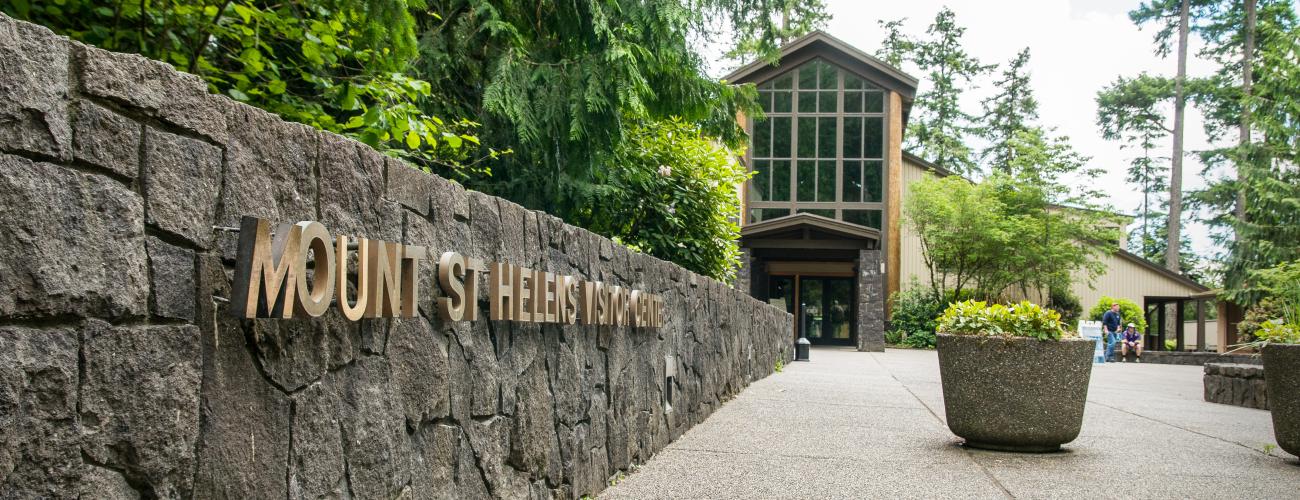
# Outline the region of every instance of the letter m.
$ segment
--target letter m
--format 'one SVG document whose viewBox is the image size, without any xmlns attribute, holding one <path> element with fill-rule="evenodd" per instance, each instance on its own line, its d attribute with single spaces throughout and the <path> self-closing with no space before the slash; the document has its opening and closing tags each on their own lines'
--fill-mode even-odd
<svg viewBox="0 0 1300 500">
<path fill-rule="evenodd" d="M 270 224 L 267 220 L 253 217 L 242 217 L 231 300 L 231 312 L 233 316 L 246 319 L 275 317 L 292 318 L 293 304 L 296 299 L 296 273 L 304 271 L 298 268 L 301 230 L 299 226 L 292 224 L 279 224 L 273 238 L 270 232 Z"/>
</svg>

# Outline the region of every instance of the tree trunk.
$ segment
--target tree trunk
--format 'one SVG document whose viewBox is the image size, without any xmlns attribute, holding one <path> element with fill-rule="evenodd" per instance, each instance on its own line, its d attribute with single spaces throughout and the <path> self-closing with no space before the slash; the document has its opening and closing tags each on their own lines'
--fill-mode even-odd
<svg viewBox="0 0 1300 500">
<path fill-rule="evenodd" d="M 1244 44 L 1242 62 L 1242 94 L 1243 94 L 1237 157 L 1237 187 L 1235 209 L 1235 216 L 1238 223 L 1245 221 L 1246 217 L 1245 197 L 1246 171 L 1250 157 L 1247 149 L 1251 141 L 1249 99 L 1252 95 L 1253 75 L 1253 55 L 1255 40 L 1256 8 L 1256 0 L 1245 0 Z M 1239 235 L 1234 229 L 1234 239 L 1239 239 Z"/>
<path fill-rule="evenodd" d="M 1180 272 L 1180 258 L 1182 195 L 1183 137 L 1184 133 L 1186 97 L 1185 92 L 1186 67 L 1189 25 L 1189 0 L 1181 0 L 1178 37 L 1177 72 L 1175 83 L 1175 100 L 1173 142 L 1171 165 L 1170 190 L 1167 245 L 1165 259 L 1166 267 L 1175 272 Z"/>
<path fill-rule="evenodd" d="M 788 40 L 787 39 L 787 35 L 789 32 L 789 22 L 791 6 L 789 1 L 783 2 L 780 32 L 778 38 L 780 46 L 784 46 Z"/>
</svg>

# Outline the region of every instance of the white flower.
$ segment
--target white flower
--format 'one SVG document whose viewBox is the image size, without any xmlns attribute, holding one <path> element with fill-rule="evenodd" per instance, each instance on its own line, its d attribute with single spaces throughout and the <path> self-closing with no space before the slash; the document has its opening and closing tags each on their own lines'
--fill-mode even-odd
<svg viewBox="0 0 1300 500">
<path fill-rule="evenodd" d="M 671 167 L 665 165 L 661 165 L 658 169 L 658 173 L 662 176 L 667 177 L 671 175 L 672 171 Z"/>
</svg>

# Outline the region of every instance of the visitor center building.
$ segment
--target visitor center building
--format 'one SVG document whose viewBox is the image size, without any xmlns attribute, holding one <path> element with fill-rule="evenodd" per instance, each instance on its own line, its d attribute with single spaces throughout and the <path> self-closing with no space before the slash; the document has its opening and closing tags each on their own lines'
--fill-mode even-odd
<svg viewBox="0 0 1300 500">
<path fill-rule="evenodd" d="M 742 160 L 753 175 L 740 192 L 742 201 L 741 232 L 742 263 L 736 286 L 795 315 L 793 338 L 804 336 L 814 344 L 846 345 L 869 351 L 883 350 L 890 295 L 914 278 L 924 284 L 928 278 L 919 239 L 902 221 L 902 207 L 909 185 L 928 176 L 946 176 L 954 174 L 902 149 L 903 136 L 920 80 L 861 50 L 818 30 L 785 44 L 775 65 L 761 60 L 742 66 L 724 78 L 734 84 L 754 83 L 765 117 L 738 116 L 752 141 Z M 1156 317 L 1159 304 L 1205 305 L 1208 288 L 1122 249 L 1104 259 L 1107 271 L 1093 280 L 1077 278 L 1072 290 L 1087 310 L 1103 295 L 1128 299 L 1147 307 L 1149 314 Z M 1199 351 L 1224 346 L 1222 326 L 1208 339 L 1202 321 L 1199 337 L 1179 326 L 1178 337 Z"/>
</svg>

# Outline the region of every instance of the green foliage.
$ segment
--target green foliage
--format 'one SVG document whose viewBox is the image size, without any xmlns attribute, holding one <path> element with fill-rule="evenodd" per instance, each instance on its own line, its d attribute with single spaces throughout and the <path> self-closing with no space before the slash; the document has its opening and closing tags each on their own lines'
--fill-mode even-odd
<svg viewBox="0 0 1300 500">
<path fill-rule="evenodd" d="M 1119 142 L 1121 148 L 1142 152 L 1131 160 L 1126 180 L 1140 187 L 1143 198 L 1137 215 L 1138 229 L 1129 236 L 1132 246 L 1141 257 L 1157 262 L 1163 262 L 1168 244 L 1168 207 L 1169 171 L 1168 158 L 1153 155 L 1152 151 L 1160 148 L 1158 141 L 1168 138 L 1172 126 L 1166 112 L 1175 99 L 1174 79 L 1142 73 L 1132 78 L 1120 77 L 1097 93 L 1097 122 L 1105 139 Z M 1200 281 L 1205 280 L 1204 269 L 1207 263 L 1191 250 L 1190 241 L 1183 239 L 1179 254 L 1180 267 L 1191 277 Z M 1194 98 L 1203 93 L 1209 84 L 1206 80 L 1193 80 L 1188 83 L 1189 92 Z"/>
<path fill-rule="evenodd" d="M 891 296 L 891 305 L 890 329 L 886 334 L 886 341 L 892 344 L 921 348 L 933 348 L 935 344 L 938 319 L 951 303 L 959 301 L 950 292 L 941 299 L 933 293 L 931 289 L 922 286 L 914 279 L 905 289 Z M 894 340 L 890 341 L 891 336 Z"/>
<path fill-rule="evenodd" d="M 817 1 L 706 0 L 694 3 L 677 0 L 518 3 L 483 0 L 428 0 L 428 10 L 441 14 L 419 16 L 420 56 L 413 69 L 416 76 L 432 82 L 434 110 L 454 116 L 481 116 L 484 144 L 514 153 L 494 163 L 491 176 L 466 179 L 467 185 L 573 221 L 576 214 L 592 209 L 585 205 L 599 185 L 600 173 L 613 153 L 631 140 L 629 133 L 633 127 L 674 117 L 731 147 L 742 146 L 747 138 L 735 118 L 739 111 L 753 116 L 761 112 L 755 104 L 756 92 L 752 85 L 736 86 L 709 76 L 696 38 L 722 26 L 730 29 L 742 52 L 760 51 L 764 57 L 777 53 L 776 41 L 786 26 L 817 25 L 817 20 L 802 21 L 799 15 L 818 16 Z M 790 7 L 789 23 L 779 26 L 771 21 Z"/>
<path fill-rule="evenodd" d="M 1061 183 L 1051 180 L 1055 175 L 1051 169 L 1038 169 L 1013 177 L 998 172 L 982 183 L 974 184 L 957 177 L 928 178 L 911 185 L 903 209 L 904 220 L 921 239 L 922 258 L 929 272 L 934 295 L 971 293 L 983 299 L 997 299 L 1010 290 L 1045 293 L 1054 288 L 1068 288 L 1078 270 L 1091 277 L 1101 272 L 1100 256 L 1112 251 L 1118 238 L 1109 215 L 1093 210 L 1062 208 L 1052 200 L 1063 198 Z"/>
<path fill-rule="evenodd" d="M 1082 313 L 1082 306 L 1078 297 L 1068 288 L 1054 287 L 1049 292 L 1049 300 L 1048 307 L 1060 314 L 1063 322 L 1067 328 L 1073 331 Z"/>
<path fill-rule="evenodd" d="M 1264 343 L 1300 343 L 1300 260 L 1265 269 L 1251 272 L 1254 289 L 1264 297 L 1247 310 L 1244 319 L 1239 325 L 1239 331 L 1243 336 L 1243 340 Z"/>
<path fill-rule="evenodd" d="M 1158 148 L 1157 142 L 1169 134 L 1162 108 L 1173 100 L 1173 80 L 1144 73 L 1134 78 L 1121 77 L 1097 94 L 1097 122 L 1105 139 L 1120 142 L 1121 149 L 1136 149 L 1142 153 L 1131 160 L 1126 181 L 1139 187 L 1142 194 L 1142 202 L 1137 215 L 1138 229 L 1130 234 L 1130 247 L 1146 259 L 1158 262 L 1163 261 L 1166 248 L 1168 169 L 1167 158 L 1152 156 L 1152 150 Z"/>
<path fill-rule="evenodd" d="M 1089 320 L 1096 321 L 1100 321 L 1105 312 L 1111 308 L 1111 304 L 1118 303 L 1120 306 L 1120 313 L 1123 327 L 1132 322 L 1135 325 L 1138 332 L 1143 333 L 1147 331 L 1147 324 L 1145 316 L 1140 306 L 1131 301 L 1125 299 L 1106 296 L 1102 296 L 1098 303 L 1090 309 L 1087 316 Z"/>
<path fill-rule="evenodd" d="M 726 28 L 734 40 L 733 54 L 776 55 L 778 41 L 825 22 L 821 0 L 756 1 L 752 0 L 613 0 L 601 2 L 505 2 L 485 0 L 428 0 L 426 10 L 439 15 L 417 14 L 419 56 L 411 70 L 414 76 L 431 82 L 430 108 L 441 115 L 481 117 L 483 145 L 513 153 L 492 163 L 491 176 L 476 175 L 463 180 L 468 187 L 510 199 L 530 208 L 540 209 L 714 277 L 728 277 L 732 271 L 722 264 L 734 261 L 735 233 L 717 222 L 716 214 L 731 213 L 735 193 L 725 202 L 713 194 L 720 193 L 724 171 L 671 176 L 673 180 L 718 181 L 719 186 L 671 186 L 647 176 L 661 165 L 688 172 L 698 167 L 668 163 L 682 157 L 712 169 L 702 150 L 708 140 L 737 149 L 748 139 L 736 120 L 737 112 L 760 115 L 753 85 L 736 86 L 709 76 L 698 40 Z M 658 138 L 675 127 L 688 137 L 680 146 L 667 140 L 642 149 L 637 141 Z M 630 196 L 654 187 L 670 189 L 642 202 Z M 685 236 L 685 247 L 672 248 L 674 239 Z M 699 199 L 684 198 L 685 192 L 707 194 Z M 651 213 L 674 205 L 677 213 Z M 631 159 L 636 165 L 620 166 L 621 159 Z"/>
<path fill-rule="evenodd" d="M 1294 323 L 1286 323 L 1278 321 L 1269 321 L 1261 324 L 1259 329 L 1255 333 L 1255 337 L 1260 341 L 1267 343 L 1292 344 L 1300 344 L 1300 324 Z"/>
<path fill-rule="evenodd" d="M 995 336 L 1003 335 L 1003 331 L 998 317 L 1005 314 L 1005 306 L 996 303 L 992 308 L 986 301 L 969 300 L 952 304 L 939 316 L 937 331 L 945 334 Z"/>
<path fill-rule="evenodd" d="M 784 363 L 782 359 L 778 357 L 775 362 L 774 367 L 774 372 L 779 373 L 783 371 Z"/>
<path fill-rule="evenodd" d="M 938 331 L 945 334 L 987 336 L 1018 337 L 1027 337 L 1042 340 L 1058 340 L 1072 335 L 1063 329 L 1057 312 L 1026 301 L 1007 306 L 1000 304 L 989 304 L 983 301 L 968 300 L 951 304 L 938 320 Z"/>
<path fill-rule="evenodd" d="M 607 161 L 609 167 L 598 172 L 596 186 L 574 217 L 574 222 L 638 250 L 674 262 L 698 273 L 727 281 L 733 277 L 739 261 L 737 220 L 741 209 L 734 189 L 748 178 L 748 172 L 735 159 L 738 153 L 703 136 L 700 127 L 675 119 L 639 124 L 630 129 L 628 140 L 620 144 Z"/>
<path fill-rule="evenodd" d="M 111 50 L 136 53 L 170 63 L 178 69 L 199 75 L 207 82 L 211 90 L 305 124 L 345 135 L 427 166 L 440 165 L 461 169 L 463 161 L 477 149 L 478 138 L 470 133 L 478 124 L 467 120 L 447 122 L 422 110 L 421 103 L 431 95 L 430 83 L 404 74 L 416 54 L 415 23 L 406 0 L 319 0 L 308 2 L 271 2 L 259 0 L 183 0 L 164 2 L 62 0 L 50 2 L 11 2 L 0 6 L 6 13 L 41 24 L 71 38 Z"/>
<path fill-rule="evenodd" d="M 831 19 L 823 0 L 776 0 L 774 11 L 779 12 L 780 22 L 776 16 L 759 14 L 769 9 L 753 8 L 742 1 L 735 6 L 745 8 L 732 16 L 739 21 L 732 29 L 738 36 L 734 41 L 734 46 L 727 52 L 726 58 L 748 64 L 753 57 L 759 57 L 771 63 L 777 62 L 778 48 L 783 44 L 823 26 Z"/>
<path fill-rule="evenodd" d="M 1187 81 L 1188 98 L 1202 111 L 1206 133 L 1215 144 L 1231 144 L 1199 152 L 1209 188 L 1189 193 L 1188 200 L 1212 229 L 1212 236 L 1227 252 L 1223 274 L 1225 288 L 1224 299 L 1250 306 L 1264 297 L 1250 286 L 1250 272 L 1300 257 L 1300 213 L 1298 209 L 1300 174 L 1296 174 L 1296 137 L 1300 135 L 1300 112 L 1294 104 L 1300 88 L 1296 81 L 1300 66 L 1297 55 L 1300 21 L 1292 0 L 1261 0 L 1257 2 L 1255 27 L 1251 31 L 1244 3 L 1219 0 L 1192 0 L 1189 6 L 1190 31 L 1201 38 L 1200 58 L 1218 65 L 1211 76 Z M 1179 0 L 1151 0 L 1129 14 L 1135 23 L 1156 25 L 1157 54 L 1169 54 L 1177 31 Z M 1248 30 L 1255 47 L 1247 69 L 1244 54 Z M 1172 88 L 1168 86 L 1152 94 L 1172 100 Z M 1147 230 L 1159 239 L 1165 233 L 1158 223 Z M 1144 252 L 1162 252 L 1166 244 L 1143 246 Z M 1248 68 L 1253 85 L 1243 85 Z M 1189 254 L 1180 250 L 1182 260 Z"/>
<path fill-rule="evenodd" d="M 1234 220 L 1236 239 L 1231 246 L 1225 276 L 1225 298 L 1249 306 L 1269 293 L 1259 288 L 1259 270 L 1272 268 L 1280 264 L 1300 260 L 1300 170 L 1296 167 L 1300 162 L 1300 110 L 1296 96 L 1300 94 L 1300 30 L 1292 13 L 1286 23 L 1261 22 L 1259 27 L 1262 44 L 1259 49 L 1257 79 L 1253 94 L 1246 102 L 1250 110 L 1252 128 L 1258 132 L 1257 139 L 1249 145 L 1252 161 L 1242 164 L 1243 183 L 1235 187 L 1243 191 L 1245 206 L 1245 220 Z"/>
</svg>

